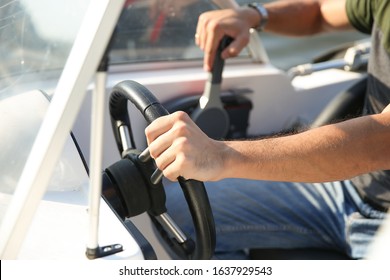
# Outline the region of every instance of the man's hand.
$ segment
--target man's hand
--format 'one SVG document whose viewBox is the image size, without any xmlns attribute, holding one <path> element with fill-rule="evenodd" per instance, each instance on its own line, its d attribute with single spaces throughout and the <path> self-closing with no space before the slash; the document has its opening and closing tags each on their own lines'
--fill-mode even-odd
<svg viewBox="0 0 390 280">
<path fill-rule="evenodd" d="M 258 20 L 255 10 L 248 8 L 239 8 L 237 9 L 231 9 L 212 11 L 206 12 L 200 15 L 196 31 L 195 39 L 196 43 L 204 52 L 204 69 L 207 71 L 211 71 L 217 49 L 221 39 L 226 35 L 230 37 L 234 38 L 233 42 L 223 51 L 221 55 L 223 59 L 236 56 L 240 53 L 243 48 L 248 44 L 250 36 L 249 31 L 251 27 L 256 25 L 256 20 Z"/>
<path fill-rule="evenodd" d="M 222 172 L 224 163 L 224 150 L 227 149 L 223 142 L 216 141 L 208 137 L 200 129 L 190 118 L 185 112 L 177 112 L 170 115 L 158 118 L 144 130 L 146 135 L 150 153 L 153 159 L 154 158 L 158 168 L 163 171 L 164 176 L 173 181 L 177 180 L 179 176 L 189 179 L 195 179 L 201 181 L 211 181 L 218 180 Z"/>
</svg>

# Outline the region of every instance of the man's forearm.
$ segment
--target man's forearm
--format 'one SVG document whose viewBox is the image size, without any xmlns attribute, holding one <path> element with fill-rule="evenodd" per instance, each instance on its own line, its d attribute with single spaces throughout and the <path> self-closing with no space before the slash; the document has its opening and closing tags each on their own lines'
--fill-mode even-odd
<svg viewBox="0 0 390 280">
<path fill-rule="evenodd" d="M 226 159 L 223 177 L 233 177 L 266 180 L 283 181 L 318 182 L 338 180 L 350 178 L 359 174 L 377 170 L 390 168 L 390 124 L 389 115 L 379 114 L 374 116 L 364 117 L 307 131 L 302 133 L 288 136 L 254 141 L 250 143 L 246 141 L 236 142 L 224 142 L 230 148 Z"/>
<path fill-rule="evenodd" d="M 275 1 L 264 5 L 267 9 L 269 15 L 269 19 L 265 29 L 267 31 L 285 35 L 296 36 L 311 35 L 325 31 L 346 29 L 350 27 L 345 10 L 345 0 L 322 0 L 317 1 L 313 0 L 295 0 L 297 1 L 288 0 L 280 1 Z"/>
</svg>

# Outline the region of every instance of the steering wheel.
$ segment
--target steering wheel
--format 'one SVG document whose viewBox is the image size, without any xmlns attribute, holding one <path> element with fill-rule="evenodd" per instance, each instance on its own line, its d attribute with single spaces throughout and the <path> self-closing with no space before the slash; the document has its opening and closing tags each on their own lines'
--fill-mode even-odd
<svg viewBox="0 0 390 280">
<path fill-rule="evenodd" d="M 147 212 L 163 238 L 177 256 L 184 259 L 210 259 L 214 253 L 216 236 L 213 216 L 208 197 L 203 182 L 193 180 L 189 180 L 179 177 L 178 181 L 183 192 L 191 214 L 196 236 L 196 242 L 186 236 L 168 214 L 165 206 L 166 198 L 161 178 L 163 173 L 156 168 L 147 148 L 142 152 L 138 151 L 135 146 L 132 134 L 127 106 L 127 101 L 133 103 L 149 123 L 160 117 L 168 114 L 167 110 L 163 107 L 152 93 L 144 86 L 134 81 L 123 81 L 116 85 L 111 92 L 109 106 L 114 136 L 122 159 L 107 168 L 103 174 L 103 195 L 121 218 L 132 217 Z"/>
</svg>

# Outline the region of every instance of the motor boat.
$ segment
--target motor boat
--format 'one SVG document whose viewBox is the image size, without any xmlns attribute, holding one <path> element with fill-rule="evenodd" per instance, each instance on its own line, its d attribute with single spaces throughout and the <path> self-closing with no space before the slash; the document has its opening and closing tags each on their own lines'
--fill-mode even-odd
<svg viewBox="0 0 390 280">
<path fill-rule="evenodd" d="M 0 67 L 0 126 L 2 133 L 0 141 L 0 251 L 1 259 L 72 259 L 112 259 L 116 260 L 173 259 L 207 259 L 212 257 L 215 244 L 215 232 L 211 209 L 202 182 L 179 179 L 192 215 L 197 237 L 192 241 L 167 213 L 163 183 L 167 184 L 149 156 L 144 133 L 145 127 L 157 117 L 179 110 L 186 111 L 210 137 L 228 139 L 254 138 L 299 130 L 304 127 L 319 126 L 336 119 L 359 114 L 365 80 L 370 44 L 367 40 L 353 42 L 331 51 L 314 62 L 294 66 L 287 71 L 274 66 L 259 33 L 252 29 L 250 44 L 238 57 L 227 61 L 217 60 L 212 74 L 202 70 L 202 52 L 195 46 L 193 37 L 198 15 L 204 11 L 238 5 L 235 1 L 181 1 L 168 9 L 155 9 L 156 1 L 119 0 L 35 1 L 15 0 L 0 6 L 0 30 L 2 61 Z M 389 226 L 384 226 L 372 253 L 372 258 L 383 258 L 390 247 Z"/>
</svg>

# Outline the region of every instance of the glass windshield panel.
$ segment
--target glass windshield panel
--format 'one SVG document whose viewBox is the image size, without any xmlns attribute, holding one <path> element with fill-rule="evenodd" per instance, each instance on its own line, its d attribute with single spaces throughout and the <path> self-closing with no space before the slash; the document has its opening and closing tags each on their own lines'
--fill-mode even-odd
<svg viewBox="0 0 390 280">
<path fill-rule="evenodd" d="M 49 94 L 53 92 L 64 67 L 86 11 L 91 0 L 0 0 L 0 122 L 0 126 L 2 133 L 0 140 L 0 198 L 0 224 L 5 213 L 38 131 L 48 102 L 44 95 L 38 90 L 42 90 Z"/>
<path fill-rule="evenodd" d="M 138 62 L 169 61 L 196 59 L 201 59 L 203 55 L 202 51 L 195 45 L 194 36 L 199 15 L 203 12 L 218 9 L 211 1 L 201 0 L 183 0 L 179 1 L 151 0 L 147 0 L 137 1 L 131 0 L 126 2 L 125 6 L 118 23 L 112 42 L 110 54 L 110 64 L 118 64 Z"/>
<path fill-rule="evenodd" d="M 41 0 L 0 0 L 0 55 L 1 59 L 0 68 L 0 100 L 21 91 L 25 91 L 33 89 L 52 89 L 59 77 L 64 66 L 90 0 L 77 0 L 63 1 Z"/>
</svg>

